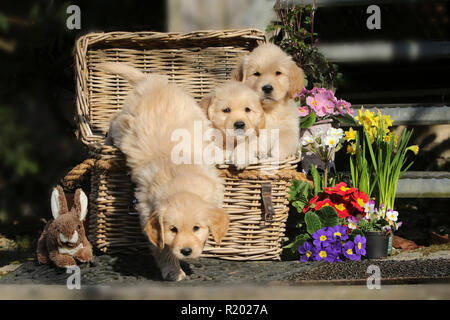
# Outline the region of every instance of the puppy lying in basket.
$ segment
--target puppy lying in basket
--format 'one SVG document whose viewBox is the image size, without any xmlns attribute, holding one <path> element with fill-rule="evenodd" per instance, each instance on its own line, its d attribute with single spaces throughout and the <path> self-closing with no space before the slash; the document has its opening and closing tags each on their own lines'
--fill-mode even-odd
<svg viewBox="0 0 450 320">
<path fill-rule="evenodd" d="M 131 169 L 131 177 L 136 186 L 135 196 L 138 201 L 137 207 L 142 228 L 150 243 L 152 252 L 160 268 L 164 279 L 178 281 L 187 277 L 180 266 L 179 260 L 198 257 L 202 251 L 210 231 L 218 244 L 228 229 L 229 219 L 227 213 L 221 208 L 224 191 L 223 183 L 214 164 L 194 164 L 195 153 L 202 153 L 210 141 L 202 141 L 203 149 L 192 152 L 189 164 L 175 164 L 171 156 L 176 143 L 172 140 L 172 136 L 177 129 L 188 133 L 194 138 L 194 123 L 200 123 L 204 132 L 211 129 L 211 125 L 195 100 L 176 85 L 169 83 L 166 76 L 158 75 L 147 75 L 132 67 L 118 63 L 103 63 L 98 68 L 107 72 L 121 75 L 135 86 L 128 96 L 121 111 L 111 122 L 109 136 L 117 147 L 126 155 L 127 164 Z"/>
<path fill-rule="evenodd" d="M 276 146 L 278 153 L 278 158 L 283 159 L 296 154 L 299 140 L 299 116 L 297 112 L 297 108 L 293 99 L 294 95 L 304 87 L 304 74 L 302 69 L 298 67 L 291 57 L 284 52 L 281 48 L 273 44 L 267 43 L 256 48 L 248 55 L 244 56 L 239 65 L 232 73 L 232 79 L 243 82 L 252 88 L 259 95 L 265 114 L 265 125 L 268 130 L 279 129 L 278 141 L 268 140 L 270 144 L 266 148 L 272 151 Z"/>
<path fill-rule="evenodd" d="M 265 126 L 265 120 L 264 113 L 259 99 L 259 95 L 243 83 L 235 81 L 229 81 L 217 87 L 199 102 L 202 108 L 211 122 L 214 128 L 218 129 L 222 135 L 221 145 L 218 147 L 223 149 L 224 161 L 233 164 L 239 170 L 244 169 L 250 164 L 258 163 L 258 156 L 260 151 L 258 143 L 259 133 Z"/>
</svg>

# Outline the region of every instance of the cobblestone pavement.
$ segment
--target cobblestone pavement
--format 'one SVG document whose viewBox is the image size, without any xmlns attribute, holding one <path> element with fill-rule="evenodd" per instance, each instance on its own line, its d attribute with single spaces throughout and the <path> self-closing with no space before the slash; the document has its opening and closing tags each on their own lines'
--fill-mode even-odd
<svg viewBox="0 0 450 320">
<path fill-rule="evenodd" d="M 335 280 L 339 283 L 346 279 L 351 284 L 351 280 L 365 280 L 367 266 L 371 264 L 380 265 L 382 276 L 383 272 L 393 278 L 408 278 L 411 284 L 411 278 L 430 280 L 441 280 L 449 282 L 450 274 L 450 251 L 439 251 L 424 256 L 414 252 L 403 252 L 385 259 L 356 262 L 349 261 L 333 264 L 322 262 L 311 262 L 301 263 L 297 261 L 259 261 L 245 262 L 203 258 L 181 263 L 187 275 L 187 280 L 175 283 L 162 280 L 160 272 L 150 255 L 128 256 L 114 256 L 106 255 L 96 256 L 92 263 L 80 265 L 81 273 L 81 282 L 85 285 L 129 286 L 142 285 L 187 286 L 229 284 L 279 284 L 288 285 L 300 281 L 310 280 L 315 281 L 326 280 L 331 283 Z M 65 270 L 45 265 L 40 265 L 35 261 L 27 261 L 0 279 L 0 284 L 26 284 L 65 285 L 69 276 Z"/>
<path fill-rule="evenodd" d="M 315 267 L 319 263 L 300 263 L 296 261 L 261 261 L 249 262 L 227 261 L 215 259 L 200 258 L 192 261 L 182 263 L 182 267 L 187 275 L 187 280 L 175 283 L 177 285 L 204 285 L 205 283 L 213 285 L 221 282 L 234 283 L 254 283 L 286 280 L 290 275 Z M 103 255 L 95 257 L 94 263 L 81 265 L 81 282 L 86 285 L 130 285 L 156 283 L 167 285 L 176 285 L 172 282 L 163 281 L 160 272 L 151 256 L 116 256 Z M 65 285 L 69 275 L 63 269 L 59 270 L 51 266 L 39 265 L 35 262 L 24 262 L 19 268 L 0 279 L 0 284 L 12 283 L 19 284 L 58 284 Z"/>
</svg>

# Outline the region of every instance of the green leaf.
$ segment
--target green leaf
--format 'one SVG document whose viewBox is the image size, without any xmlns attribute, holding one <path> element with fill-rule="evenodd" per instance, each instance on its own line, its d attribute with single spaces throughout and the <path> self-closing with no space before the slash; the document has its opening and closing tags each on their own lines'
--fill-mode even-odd
<svg viewBox="0 0 450 320">
<path fill-rule="evenodd" d="M 350 234 L 350 239 L 354 240 L 353 239 L 357 236 L 356 235 L 360 234 L 358 235 L 364 236 L 364 233 L 359 229 L 354 229 Z"/>
<path fill-rule="evenodd" d="M 294 249 L 295 251 L 307 241 L 308 241 L 312 238 L 308 235 L 310 234 L 301 234 L 297 236 L 296 237 L 293 242 L 283 247 L 283 248 L 288 249 Z"/>
<path fill-rule="evenodd" d="M 301 118 L 300 122 L 300 126 L 303 130 L 304 129 L 311 127 L 316 121 L 316 116 L 314 112 L 310 112 L 306 117 L 302 118 Z"/>
<path fill-rule="evenodd" d="M 289 260 L 298 259 L 299 257 L 298 248 L 311 239 L 309 235 L 307 234 L 300 234 L 294 239 L 295 240 L 282 248 L 286 250 L 283 253 L 283 260 Z"/>
<path fill-rule="evenodd" d="M 339 122 L 339 123 L 347 125 L 357 125 L 357 123 L 353 117 L 348 114 L 344 115 L 346 116 L 331 116 L 332 119 Z"/>
<path fill-rule="evenodd" d="M 319 210 L 319 217 L 323 228 L 324 227 L 332 227 L 337 225 L 339 221 L 339 219 L 338 215 L 336 211 L 333 207 L 327 206 L 323 207 Z"/>
<path fill-rule="evenodd" d="M 315 233 L 317 231 L 322 228 L 322 225 L 319 216 L 315 213 L 311 211 L 307 211 L 305 215 L 305 221 L 307 229 L 307 232 L 311 235 Z"/>
<path fill-rule="evenodd" d="M 310 171 L 312 175 L 313 179 L 314 189 L 314 193 L 315 195 L 319 193 L 322 190 L 321 185 L 321 177 L 318 171 L 313 164 L 311 164 Z"/>
<path fill-rule="evenodd" d="M 369 222 L 366 220 L 360 220 L 358 223 L 358 225 L 359 230 L 360 230 L 364 233 L 370 231 L 371 231 L 371 227 Z M 358 230 L 358 229 L 354 229 L 357 230 Z"/>
<path fill-rule="evenodd" d="M 305 206 L 309 203 L 309 199 L 311 198 L 312 194 L 312 188 L 310 184 L 304 181 L 298 180 L 292 180 L 290 189 L 289 194 L 289 199 L 293 207 L 297 208 L 298 212 L 301 212 Z"/>
</svg>

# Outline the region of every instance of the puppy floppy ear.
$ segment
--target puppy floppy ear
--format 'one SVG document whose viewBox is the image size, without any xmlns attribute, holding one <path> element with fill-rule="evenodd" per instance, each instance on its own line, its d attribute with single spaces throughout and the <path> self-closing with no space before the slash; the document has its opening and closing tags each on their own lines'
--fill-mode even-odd
<svg viewBox="0 0 450 320">
<path fill-rule="evenodd" d="M 88 199 L 84 192 L 83 193 L 82 189 L 77 189 L 74 196 L 74 205 L 80 221 L 82 221 L 85 219 L 87 212 L 88 203 Z"/>
<path fill-rule="evenodd" d="M 210 121 L 209 113 L 208 110 L 210 105 L 211 105 L 214 98 L 214 93 L 210 93 L 203 97 L 199 103 L 199 104 L 201 108 L 207 116 Z"/>
<path fill-rule="evenodd" d="M 144 227 L 144 231 L 148 238 L 150 242 L 161 250 L 163 250 L 165 244 L 164 239 L 163 224 L 162 217 L 155 214 L 152 214 L 152 215 L 146 223 Z"/>
<path fill-rule="evenodd" d="M 68 208 L 66 198 L 63 190 L 61 186 L 56 186 L 53 190 L 51 197 L 51 208 L 52 214 L 54 219 L 57 219 L 60 215 L 65 214 L 68 212 Z"/>
<path fill-rule="evenodd" d="M 293 60 L 292 63 L 291 67 L 289 71 L 289 89 L 288 94 L 289 98 L 293 98 L 296 93 L 303 89 L 305 82 L 305 76 L 303 70 L 299 67 L 297 65 Z"/>
<path fill-rule="evenodd" d="M 235 69 L 232 71 L 231 76 L 231 80 L 239 81 L 244 82 L 246 81 L 246 67 L 248 56 L 246 55 L 244 56 L 243 56 L 241 60 Z"/>
<path fill-rule="evenodd" d="M 210 213 L 209 228 L 211 233 L 216 243 L 219 244 L 227 232 L 228 230 L 229 223 L 229 219 L 228 215 L 225 210 L 224 210 L 220 208 L 215 208 L 211 210 L 210 209 L 209 215 Z"/>
</svg>

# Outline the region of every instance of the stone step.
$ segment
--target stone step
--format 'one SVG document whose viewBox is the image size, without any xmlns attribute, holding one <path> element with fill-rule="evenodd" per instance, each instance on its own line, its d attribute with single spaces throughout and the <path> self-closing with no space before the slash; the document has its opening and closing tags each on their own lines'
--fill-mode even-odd
<svg viewBox="0 0 450 320">
<path fill-rule="evenodd" d="M 399 198 L 450 198 L 450 172 L 442 171 L 411 171 L 405 173 L 400 179 L 397 188 L 397 192 L 396 196 Z"/>
<path fill-rule="evenodd" d="M 353 105 L 354 110 L 358 110 L 362 107 L 376 113 L 376 108 L 380 109 L 381 112 L 386 115 L 390 115 L 394 121 L 394 125 L 429 125 L 450 124 L 450 106 L 436 104 L 432 105 L 414 104 L 389 104 L 375 105 L 371 104 L 363 105 Z"/>
<path fill-rule="evenodd" d="M 402 176 L 398 182 L 396 196 L 398 198 L 450 198 L 450 172 L 444 171 L 409 171 Z M 350 177 L 350 173 L 345 171 L 343 176 Z"/>
</svg>

